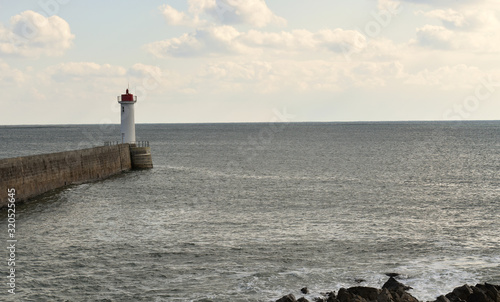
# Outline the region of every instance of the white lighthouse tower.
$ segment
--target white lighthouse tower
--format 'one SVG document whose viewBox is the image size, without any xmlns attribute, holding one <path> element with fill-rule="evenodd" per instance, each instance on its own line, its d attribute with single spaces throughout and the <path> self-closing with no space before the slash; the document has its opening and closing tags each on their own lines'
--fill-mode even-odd
<svg viewBox="0 0 500 302">
<path fill-rule="evenodd" d="M 136 143 L 135 128 L 134 105 L 137 101 L 137 96 L 130 94 L 128 88 L 125 93 L 118 97 L 118 101 L 121 106 L 121 143 Z"/>
</svg>

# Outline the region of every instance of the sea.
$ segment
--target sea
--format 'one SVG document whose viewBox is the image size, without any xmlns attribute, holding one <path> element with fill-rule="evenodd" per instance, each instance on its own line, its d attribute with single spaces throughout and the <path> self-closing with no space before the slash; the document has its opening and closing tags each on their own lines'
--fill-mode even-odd
<svg viewBox="0 0 500 302">
<path fill-rule="evenodd" d="M 7 210 L 2 209 L 3 254 L 0 267 L 2 277 L 0 301 L 275 301 L 289 292 L 301 298 L 300 288 L 307 287 L 310 293 L 304 296 L 311 301 L 323 293 L 353 286 L 370 286 L 380 288 L 387 279 L 386 273 L 400 273 L 399 281 L 413 288 L 410 293 L 422 301 L 429 301 L 464 284 L 489 283 L 500 284 L 500 121 L 459 121 L 451 122 L 260 123 L 222 124 L 137 124 L 137 140 L 150 142 L 154 169 L 128 172 L 104 180 L 70 186 L 53 191 L 16 206 L 16 295 L 8 294 Z M 47 125 L 43 126 L 0 126 L 0 158 L 5 158 L 88 148 L 119 139 L 119 125 Z"/>
</svg>

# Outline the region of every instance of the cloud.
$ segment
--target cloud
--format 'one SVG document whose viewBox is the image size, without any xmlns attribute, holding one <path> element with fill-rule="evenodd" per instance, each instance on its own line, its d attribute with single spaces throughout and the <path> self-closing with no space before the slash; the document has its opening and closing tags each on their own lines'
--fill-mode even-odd
<svg viewBox="0 0 500 302">
<path fill-rule="evenodd" d="M 148 65 L 140 63 L 135 63 L 127 72 L 127 74 L 131 76 L 139 78 L 150 77 L 160 78 L 162 73 L 162 70 L 157 66 Z"/>
<path fill-rule="evenodd" d="M 11 67 L 6 63 L 1 60 L 0 61 L 0 85 L 7 85 L 9 86 L 13 84 L 19 84 L 25 81 L 26 79 L 26 75 L 21 71 L 17 69 Z"/>
<path fill-rule="evenodd" d="M 448 50 L 452 49 L 456 49 L 458 46 L 454 37 L 454 32 L 445 28 L 441 26 L 425 25 L 424 27 L 417 29 L 416 35 L 418 44 L 425 47 L 439 49 L 444 49 Z"/>
<path fill-rule="evenodd" d="M 463 64 L 459 64 L 454 66 L 445 66 L 432 70 L 425 69 L 415 74 L 408 75 L 404 83 L 429 87 L 436 87 L 443 90 L 454 90 L 467 88 L 468 89 L 473 89 L 477 84 L 485 75 L 485 73 L 476 67 Z"/>
<path fill-rule="evenodd" d="M 263 27 L 271 24 L 282 25 L 286 25 L 286 20 L 274 14 L 269 8 L 264 0 L 189 0 L 189 6 L 188 13 L 181 12 L 168 5 L 163 5 L 158 8 L 165 17 L 167 21 L 171 25 L 179 25 L 195 27 L 208 24 L 208 20 L 203 18 L 209 17 L 214 24 L 231 25 L 244 24 L 259 27 Z"/>
<path fill-rule="evenodd" d="M 337 53 L 351 52 L 354 49 L 363 49 L 366 45 L 366 38 L 359 32 L 352 30 L 345 30 L 337 28 L 332 30 L 321 30 L 317 32 L 313 32 L 306 30 L 283 31 L 279 33 L 273 33 L 250 30 L 248 33 L 242 34 L 240 40 L 246 45 L 250 47 L 270 48 L 278 50 L 291 52 L 302 51 L 311 51 L 326 50 Z"/>
<path fill-rule="evenodd" d="M 421 2 L 427 6 L 435 8 L 428 11 L 417 10 L 415 14 L 438 21 L 442 25 L 426 25 L 417 29 L 417 37 L 416 41 L 419 46 L 434 49 L 481 53 L 491 53 L 500 51 L 500 34 L 498 30 L 500 23 L 499 17 L 500 13 L 500 2 L 491 0 L 465 1 L 443 1 L 426 2 L 428 1 Z M 450 4 L 447 8 L 442 8 L 444 3 Z"/>
<path fill-rule="evenodd" d="M 387 11 L 396 12 L 401 10 L 401 1 L 395 0 L 378 0 L 378 9 L 381 11 Z"/>
<path fill-rule="evenodd" d="M 10 20 L 11 28 L 6 28 L 0 24 L 0 54 L 19 55 L 27 57 L 52 56 L 59 56 L 72 46 L 72 42 L 75 36 L 71 32 L 69 24 L 63 19 L 57 16 L 46 17 L 33 11 L 26 11 L 14 16 Z"/>
<path fill-rule="evenodd" d="M 242 54 L 251 52 L 251 49 L 243 44 L 238 39 L 241 33 L 231 26 L 213 26 L 211 27 L 198 29 L 193 33 L 184 34 L 180 37 L 151 43 L 145 46 L 146 50 L 158 57 L 172 56 L 177 57 L 187 57 L 220 54 Z"/>
<path fill-rule="evenodd" d="M 165 18 L 168 24 L 176 26 L 184 26 L 195 27 L 205 22 L 200 21 L 198 15 L 192 17 L 183 12 L 180 12 L 174 8 L 169 5 L 165 4 L 159 7 L 161 12 Z"/>
<path fill-rule="evenodd" d="M 390 84 L 405 77 L 402 64 L 398 62 L 334 62 L 323 60 L 307 60 L 303 61 L 289 60 L 257 61 L 241 61 L 214 62 L 207 64 L 199 74 L 196 83 L 203 83 L 202 91 L 210 91 L 214 89 L 231 91 L 252 91 L 252 93 L 295 92 L 316 92 L 321 91 L 338 92 L 357 87 L 372 88 L 379 88 Z"/>
<path fill-rule="evenodd" d="M 64 81 L 79 80 L 83 78 L 87 79 L 92 78 L 103 78 L 120 77 L 126 75 L 126 69 L 120 66 L 113 66 L 109 64 L 99 64 L 91 62 L 70 62 L 66 63 L 61 63 L 47 68 L 47 72 L 54 80 L 59 81 Z"/>
<path fill-rule="evenodd" d="M 268 7 L 264 0 L 216 0 L 212 1 L 202 0 L 193 0 L 189 2 L 193 5 L 200 5 L 204 8 L 204 12 L 212 16 L 217 21 L 223 24 L 247 24 L 258 27 L 263 27 L 269 24 L 286 25 L 286 20 L 283 18 L 275 15 Z"/>
<path fill-rule="evenodd" d="M 214 26 L 197 30 L 193 33 L 185 34 L 180 37 L 151 43 L 145 46 L 148 51 L 158 57 L 172 56 L 177 57 L 204 56 L 218 54 L 257 54 L 262 53 L 265 49 L 269 49 L 281 52 L 319 51 L 324 50 L 340 54 L 341 53 L 350 52 L 354 49 L 360 50 L 366 46 L 366 38 L 359 32 L 352 30 L 346 30 L 338 29 L 313 32 L 306 30 L 283 31 L 278 33 L 253 30 L 246 32 L 239 32 L 234 27 L 228 26 Z"/>
<path fill-rule="evenodd" d="M 500 23 L 497 17 L 497 12 L 493 9 L 489 8 L 476 7 L 472 8 L 464 8 L 460 11 L 453 9 L 439 9 L 426 12 L 420 11 L 416 13 L 431 18 L 439 19 L 445 27 L 452 30 L 487 30 L 489 29 L 494 30 L 498 29 Z"/>
<path fill-rule="evenodd" d="M 447 7 L 445 8 L 454 7 L 459 7 L 469 5 L 478 5 L 489 1 L 491 0 L 463 0 L 459 1 L 455 0 L 400 0 L 401 2 L 406 3 L 412 3 L 418 5 L 436 7 Z"/>
<path fill-rule="evenodd" d="M 432 49 L 471 53 L 495 53 L 500 51 L 500 33 L 493 31 L 457 31 L 451 30 L 443 26 L 427 25 L 417 29 L 416 38 L 416 44 L 419 46 Z"/>
</svg>

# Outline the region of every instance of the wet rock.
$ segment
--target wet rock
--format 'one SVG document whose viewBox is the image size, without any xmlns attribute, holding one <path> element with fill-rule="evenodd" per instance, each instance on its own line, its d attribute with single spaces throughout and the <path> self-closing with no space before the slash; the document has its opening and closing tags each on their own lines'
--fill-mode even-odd
<svg viewBox="0 0 500 302">
<path fill-rule="evenodd" d="M 463 286 L 455 288 L 451 293 L 446 294 L 446 298 L 451 302 L 459 302 L 466 301 L 468 298 L 473 292 L 470 286 L 466 285 L 463 285 Z"/>
<path fill-rule="evenodd" d="M 350 292 L 344 288 L 341 288 L 338 293 L 337 296 L 337 300 L 340 302 L 368 302 L 367 300 L 362 297 Z"/>
<path fill-rule="evenodd" d="M 486 294 L 492 301 L 496 302 L 500 302 L 500 290 L 497 286 L 486 283 L 484 285 L 480 284 L 476 284 L 478 285 L 474 286 Z"/>
<path fill-rule="evenodd" d="M 306 287 L 305 287 L 301 289 L 301 293 L 306 294 L 310 293 L 309 292 L 308 288 Z"/>
<path fill-rule="evenodd" d="M 347 291 L 351 293 L 361 297 L 368 301 L 373 301 L 377 300 L 378 295 L 380 294 L 381 290 L 379 289 L 368 287 L 352 287 L 347 290 Z"/>
<path fill-rule="evenodd" d="M 275 302 L 297 302 L 297 301 L 294 295 L 293 294 L 289 294 L 289 295 L 284 296 Z"/>
<path fill-rule="evenodd" d="M 438 297 L 437 296 L 436 302 L 451 302 L 448 297 L 442 295 Z"/>
<path fill-rule="evenodd" d="M 487 296 L 484 292 L 477 290 L 479 291 L 475 291 L 468 297 L 467 302 L 493 302 L 493 300 Z"/>
<path fill-rule="evenodd" d="M 396 277 L 400 275 L 399 273 L 385 273 L 386 276 L 391 277 Z"/>
<path fill-rule="evenodd" d="M 333 292 L 329 292 L 327 295 L 327 297 L 326 302 L 338 302 L 338 300 L 337 300 L 335 292 L 331 291 Z"/>
<path fill-rule="evenodd" d="M 338 291 L 337 296 L 334 291 L 320 294 L 324 297 L 315 298 L 314 302 L 420 302 L 407 291 L 412 288 L 397 281 L 391 276 L 381 289 L 360 286 L 352 287 L 348 289 L 342 288 Z M 500 302 L 500 286 L 486 283 L 484 284 L 478 284 L 474 286 L 464 285 L 456 288 L 448 294 L 437 297 L 434 302 Z M 298 300 L 290 293 L 275 302 L 309 302 L 305 297 Z M 309 292 L 306 287 L 300 290 L 305 294 L 305 291 Z"/>
<path fill-rule="evenodd" d="M 390 291 L 392 292 L 396 292 L 399 296 L 403 296 L 403 295 L 407 290 L 412 289 L 412 288 L 401 283 L 397 281 L 394 277 L 390 277 L 388 281 L 384 284 L 382 288 L 386 288 Z"/>
<path fill-rule="evenodd" d="M 405 292 L 406 293 L 403 293 L 400 297 L 399 302 L 420 302 L 415 297 L 410 294 Z"/>
<path fill-rule="evenodd" d="M 395 302 L 393 297 L 389 290 L 387 288 L 383 288 L 385 289 L 382 289 L 377 297 L 377 302 Z"/>
</svg>

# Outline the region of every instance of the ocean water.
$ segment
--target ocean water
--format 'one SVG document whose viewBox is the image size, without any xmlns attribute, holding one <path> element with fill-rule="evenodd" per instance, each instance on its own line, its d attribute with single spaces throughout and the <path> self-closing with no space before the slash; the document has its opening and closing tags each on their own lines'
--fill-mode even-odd
<svg viewBox="0 0 500 302">
<path fill-rule="evenodd" d="M 300 288 L 307 286 L 311 293 L 305 297 L 311 299 L 323 292 L 359 285 L 354 279 L 365 279 L 361 285 L 379 287 L 386 281 L 385 272 L 401 272 L 401 282 L 413 287 L 412 294 L 421 300 L 432 300 L 460 285 L 484 282 L 500 284 L 500 122 L 399 122 L 391 123 L 194 124 L 137 125 L 138 140 L 150 140 L 155 169 L 129 172 L 102 181 L 72 186 L 51 192 L 17 207 L 16 296 L 8 296 L 5 277 L 0 296 L 7 301 L 274 301 L 289 292 L 301 297 Z M 119 126 L 73 125 L 36 127 L 0 126 L 0 158 L 61 151 L 88 147 L 119 138 Z M 4 209 L 3 232 L 7 240 L 7 221 Z M 7 262 L 0 266 L 7 276 Z"/>
</svg>

